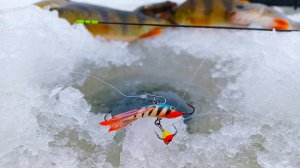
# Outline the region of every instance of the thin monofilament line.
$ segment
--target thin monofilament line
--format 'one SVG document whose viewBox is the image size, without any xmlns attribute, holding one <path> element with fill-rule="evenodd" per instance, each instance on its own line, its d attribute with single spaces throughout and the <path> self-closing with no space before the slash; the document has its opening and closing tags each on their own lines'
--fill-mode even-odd
<svg viewBox="0 0 300 168">
<path fill-rule="evenodd" d="M 182 122 L 189 119 L 194 118 L 207 116 L 214 115 L 226 115 L 231 116 L 237 118 L 248 118 L 256 120 L 260 122 L 261 123 L 269 123 L 270 121 L 266 119 L 269 118 L 265 116 L 265 118 L 263 120 L 252 116 L 249 116 L 236 113 L 228 113 L 222 112 L 212 113 L 208 112 L 206 113 L 198 114 L 187 117 L 182 120 L 180 120 L 176 121 L 171 124 L 167 125 L 165 128 L 167 129 L 171 127 L 171 126 L 180 122 Z"/>
<path fill-rule="evenodd" d="M 158 95 L 152 94 L 146 94 L 148 93 L 141 95 L 127 95 L 125 94 L 120 90 L 111 84 L 105 81 L 104 80 L 97 77 L 91 75 L 78 72 L 70 71 L 68 72 L 71 73 L 76 74 L 92 78 L 108 86 L 112 89 L 116 91 L 122 95 L 123 96 L 127 98 L 135 98 L 148 99 L 152 99 L 153 101 L 157 99 L 155 98 L 161 98 L 165 101 L 164 102 L 160 102 L 164 104 L 166 103 L 166 99 L 163 97 Z"/>
<path fill-rule="evenodd" d="M 111 84 L 102 79 L 98 78 L 98 77 L 83 73 L 74 71 L 68 71 L 68 73 L 80 75 L 85 77 L 89 77 L 94 79 L 104 84 L 112 89 L 116 91 L 120 94 L 125 97 L 132 98 L 141 98 L 145 96 L 146 95 L 132 95 L 134 96 L 124 94 L 123 92 Z M 34 77 L 39 76 L 43 76 L 47 74 L 56 74 L 57 70 L 52 70 L 50 71 L 39 73 L 35 75 L 31 76 L 31 78 Z"/>
<path fill-rule="evenodd" d="M 69 71 L 67 72 L 71 74 L 80 75 L 85 77 L 89 77 L 94 79 L 104 84 L 117 92 L 123 96 L 129 98 L 136 98 L 149 99 L 153 99 L 153 97 L 162 97 L 160 96 L 150 94 L 136 95 L 127 95 L 125 94 L 120 90 L 111 84 L 105 81 L 104 80 L 94 76 L 87 74 L 79 72 L 73 71 Z M 29 77 L 29 78 L 33 78 L 39 76 L 44 76 L 48 74 L 57 74 L 57 70 L 58 72 L 57 68 L 56 70 L 53 70 L 40 73 L 30 76 Z M 13 108 L 16 106 L 10 106 L 12 107 L 7 107 L 9 108 Z M 18 83 L 21 84 L 25 84 L 25 82 L 23 83 Z M 44 104 L 46 103 L 45 101 Z"/>
<path fill-rule="evenodd" d="M 205 56 L 198 66 L 193 75 L 184 92 L 183 95 L 177 105 L 176 110 L 182 102 L 184 98 L 186 95 L 186 94 L 195 78 L 198 73 L 198 72 L 202 66 L 205 60 L 206 60 L 206 56 Z"/>
<path fill-rule="evenodd" d="M 130 98 L 139 98 L 143 96 L 132 96 L 124 94 L 124 93 L 117 88 L 111 84 L 97 77 L 90 75 L 78 72 L 76 72 L 73 71 L 69 73 L 77 74 L 89 77 L 101 82 L 106 85 L 110 87 L 114 90 L 121 94 L 122 96 Z"/>
</svg>

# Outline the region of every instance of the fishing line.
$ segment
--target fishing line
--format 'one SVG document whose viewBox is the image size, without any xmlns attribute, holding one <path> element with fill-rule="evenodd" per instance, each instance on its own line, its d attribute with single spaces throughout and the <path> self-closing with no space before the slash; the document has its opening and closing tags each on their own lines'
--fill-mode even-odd
<svg viewBox="0 0 300 168">
<path fill-rule="evenodd" d="M 182 122 L 189 119 L 196 117 L 202 117 L 212 115 L 227 115 L 237 118 L 242 118 L 242 117 L 246 118 L 250 118 L 261 122 L 262 123 L 267 123 L 266 119 L 265 121 L 264 121 L 260 119 L 253 117 L 239 114 L 235 113 L 237 114 L 225 113 L 226 112 L 221 113 L 223 112 L 217 113 L 211 113 L 207 112 L 209 113 L 198 114 L 184 118 L 183 120 L 179 120 L 168 125 L 165 127 L 168 128 L 170 127 L 174 124 L 178 124 L 176 123 Z"/>
<path fill-rule="evenodd" d="M 183 99 L 186 95 L 186 94 L 192 83 L 199 71 L 203 64 L 206 59 L 206 55 L 199 64 L 193 75 L 186 88 L 183 94 L 183 95 L 177 105 L 176 108 L 177 109 L 183 100 Z"/>
<path fill-rule="evenodd" d="M 117 88 L 111 84 L 107 82 L 100 78 L 87 74 L 81 73 L 82 72 L 69 71 L 69 73 L 80 75 L 92 78 L 100 82 L 101 82 L 112 89 L 116 91 L 123 96 L 127 98 L 135 98 L 148 99 L 152 99 L 154 104 L 158 103 L 157 102 L 161 103 L 166 103 L 166 99 L 162 96 L 157 95 L 153 94 L 134 95 L 127 95 Z M 157 98 L 159 98 L 157 97 L 164 99 L 164 101 L 162 102 L 156 99 Z"/>
<path fill-rule="evenodd" d="M 160 103 L 165 104 L 166 102 L 166 98 L 162 96 L 154 94 L 150 94 L 136 95 L 128 95 L 123 92 L 110 83 L 109 83 L 102 79 L 95 76 L 79 72 L 73 71 L 68 71 L 67 73 L 78 75 L 86 77 L 89 77 L 94 79 L 104 84 L 109 87 L 113 90 L 117 92 L 121 95 L 127 98 L 136 98 L 147 99 L 151 99 L 154 105 L 155 104 Z M 44 76 L 48 74 L 56 74 L 58 70 L 51 70 L 53 71 L 49 71 L 36 74 L 29 77 L 29 78 L 33 78 L 37 76 Z M 61 87 L 61 85 L 57 85 L 56 88 Z M 12 108 L 16 107 L 14 106 L 10 107 Z M 25 83 L 20 83 L 22 84 L 26 83 L 24 82 Z M 157 99 L 159 98 L 160 100 Z"/>
<path fill-rule="evenodd" d="M 124 93 L 117 88 L 111 84 L 107 82 L 100 78 L 87 74 L 86 74 L 79 72 L 71 71 L 73 72 L 70 72 L 68 73 L 80 75 L 92 78 L 104 84 L 117 92 L 123 96 L 129 98 L 140 98 L 143 96 L 133 96 L 124 94 Z"/>
</svg>

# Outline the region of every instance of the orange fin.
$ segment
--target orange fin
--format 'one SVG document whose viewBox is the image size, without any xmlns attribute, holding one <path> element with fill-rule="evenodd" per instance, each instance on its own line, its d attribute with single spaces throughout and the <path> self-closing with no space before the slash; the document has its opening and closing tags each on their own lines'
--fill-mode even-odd
<svg viewBox="0 0 300 168">
<path fill-rule="evenodd" d="M 289 22 L 283 19 L 275 19 L 274 22 L 275 22 L 275 26 L 273 28 L 277 29 L 278 30 L 285 30 L 289 29 L 290 25 Z"/>
<path fill-rule="evenodd" d="M 99 123 L 100 125 L 104 126 L 108 126 L 116 123 L 126 119 L 127 118 L 131 117 L 135 115 L 140 111 L 142 110 L 140 109 L 133 109 L 135 110 L 131 110 L 120 114 L 114 116 L 109 120 L 103 121 Z"/>
<path fill-rule="evenodd" d="M 120 118 L 118 119 L 113 119 L 105 121 L 100 122 L 99 124 L 103 126 L 108 126 L 115 123 L 119 122 L 119 121 L 123 119 Z"/>
<path fill-rule="evenodd" d="M 154 36 L 161 34 L 162 30 L 161 32 L 161 29 L 155 29 L 147 33 L 142 35 L 142 36 L 139 37 L 141 38 L 146 38 Z"/>
<path fill-rule="evenodd" d="M 127 126 L 133 122 L 134 120 L 135 122 L 135 119 L 131 119 L 131 120 L 120 121 L 120 122 L 113 124 L 110 126 L 109 132 L 116 131 L 121 129 Z"/>
</svg>

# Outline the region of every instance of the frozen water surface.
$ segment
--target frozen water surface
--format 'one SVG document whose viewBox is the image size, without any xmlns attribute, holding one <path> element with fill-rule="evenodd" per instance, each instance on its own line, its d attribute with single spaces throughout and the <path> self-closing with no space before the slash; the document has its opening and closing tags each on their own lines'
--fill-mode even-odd
<svg viewBox="0 0 300 168">
<path fill-rule="evenodd" d="M 300 164 L 300 103 L 300 65 L 300 34 L 296 32 L 290 33 L 216 30 L 208 29 L 166 29 L 163 35 L 131 44 L 123 42 L 110 42 L 91 36 L 82 25 L 70 26 L 64 19 L 58 19 L 56 12 L 45 11 L 33 6 L 0 12 L 0 71 L 0 140 L 0 167 L 166 167 L 252 167 L 279 168 L 284 167 L 297 168 Z M 185 123 L 180 119 L 163 121 L 163 125 L 171 131 L 175 131 L 170 124 L 174 122 L 179 131 L 173 142 L 167 146 L 156 137 L 153 131 L 159 131 L 153 125 L 153 119 L 141 119 L 123 131 L 108 134 L 106 128 L 97 125 L 103 118 L 103 113 L 109 111 L 122 112 L 146 102 L 135 100 L 126 100 L 111 89 L 94 80 L 73 74 L 70 71 L 81 72 L 98 76 L 112 83 L 128 94 L 137 94 L 146 92 L 159 93 L 168 97 L 169 102 L 175 106 L 196 68 L 203 59 L 206 59 L 189 90 L 185 100 L 193 103 L 197 107 L 196 115 L 207 113 L 210 114 L 192 118 Z"/>
</svg>

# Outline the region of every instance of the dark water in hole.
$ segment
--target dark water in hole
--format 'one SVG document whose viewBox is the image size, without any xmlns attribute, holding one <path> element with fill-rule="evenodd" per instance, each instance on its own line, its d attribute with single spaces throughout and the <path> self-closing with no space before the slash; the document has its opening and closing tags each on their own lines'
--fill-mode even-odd
<svg viewBox="0 0 300 168">
<path fill-rule="evenodd" d="M 150 50 L 145 48 L 144 50 L 139 50 L 135 49 L 135 52 L 139 52 L 141 59 L 131 66 L 124 66 L 118 67 L 112 66 L 108 68 L 94 70 L 91 75 L 98 77 L 110 83 L 127 95 L 131 95 L 154 94 L 162 96 L 167 99 L 167 104 L 177 107 L 179 111 L 190 112 L 191 109 L 185 103 L 191 103 L 196 109 L 195 114 L 215 111 L 217 109 L 215 103 L 214 103 L 219 93 L 219 84 L 222 83 L 212 78 L 209 69 L 213 66 L 213 62 L 207 61 L 203 64 L 189 88 L 182 102 L 177 106 L 186 88 L 202 59 L 193 57 L 185 53 L 176 56 L 172 51 L 164 50 L 154 53 Z M 152 104 L 152 100 L 141 99 L 137 98 L 127 98 L 123 96 L 116 91 L 100 82 L 93 79 L 87 79 L 84 85 L 78 88 L 85 94 L 86 99 L 92 106 L 92 113 L 110 113 L 114 115 L 144 106 Z M 196 132 L 200 131 L 208 133 L 210 129 L 220 128 L 220 124 L 219 121 L 211 120 L 211 117 L 197 117 L 191 123 L 191 119 L 184 121 L 190 125 L 194 123 L 198 126 L 189 127 L 191 132 Z"/>
</svg>

